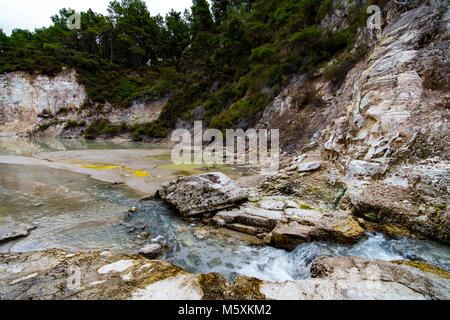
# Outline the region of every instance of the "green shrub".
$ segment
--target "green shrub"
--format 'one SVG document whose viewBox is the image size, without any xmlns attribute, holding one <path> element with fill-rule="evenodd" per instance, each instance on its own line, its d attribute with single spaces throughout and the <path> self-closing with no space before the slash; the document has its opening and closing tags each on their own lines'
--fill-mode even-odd
<svg viewBox="0 0 450 320">
<path fill-rule="evenodd" d="M 324 74 L 324 79 L 331 81 L 335 84 L 333 85 L 339 86 L 345 79 L 347 74 L 356 63 L 360 61 L 365 54 L 367 50 L 363 47 L 356 49 L 354 54 L 348 53 L 343 53 L 336 58 L 334 62 L 325 69 Z"/>
<path fill-rule="evenodd" d="M 276 56 L 276 53 L 274 48 L 272 44 L 271 43 L 267 43 L 257 48 L 253 49 L 251 54 L 250 59 L 253 63 L 263 63 L 268 64 L 274 61 Z"/>
<path fill-rule="evenodd" d="M 255 117 L 258 112 L 262 111 L 267 104 L 269 100 L 267 95 L 263 94 L 253 94 L 243 99 L 242 99 L 235 103 L 229 108 L 212 119 L 210 123 L 210 127 L 222 130 L 235 128 L 238 123 L 243 120 L 248 122 L 249 126 L 255 121 Z"/>
<path fill-rule="evenodd" d="M 65 127 L 66 129 L 78 127 L 79 125 L 77 121 L 72 120 L 68 120 L 66 123 Z"/>
</svg>

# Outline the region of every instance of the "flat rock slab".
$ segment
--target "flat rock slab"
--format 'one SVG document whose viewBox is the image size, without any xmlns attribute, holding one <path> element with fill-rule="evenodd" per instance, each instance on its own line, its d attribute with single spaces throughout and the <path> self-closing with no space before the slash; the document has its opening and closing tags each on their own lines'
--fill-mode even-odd
<svg viewBox="0 0 450 320">
<path fill-rule="evenodd" d="M 15 223 L 9 223 L 0 225 L 0 243 L 3 243 L 15 240 L 19 238 L 25 237 L 29 235 L 31 231 L 37 228 L 36 226 L 29 225 L 21 223 L 17 223 L 13 222 Z"/>
<path fill-rule="evenodd" d="M 209 275 L 194 275 L 167 262 L 147 259 L 138 255 L 130 255 L 118 254 L 107 251 L 73 253 L 55 249 L 33 252 L 0 254 L 0 300 L 93 300 L 164 299 L 201 300 L 209 290 L 203 288 L 200 280 L 204 277 L 207 282 L 211 279 Z M 227 281 L 220 276 L 212 274 L 211 277 L 217 277 L 219 281 L 211 281 L 219 285 Z"/>
<path fill-rule="evenodd" d="M 430 265 L 414 261 L 403 260 L 391 262 L 350 257 L 320 257 L 313 264 L 311 271 L 312 278 L 278 283 L 269 282 L 243 276 L 238 277 L 230 284 L 219 273 L 192 274 L 167 262 L 147 259 L 141 256 L 120 254 L 105 251 L 73 253 L 56 249 L 50 249 L 44 251 L 0 254 L 0 300 L 130 300 L 249 300 L 262 299 L 313 300 L 326 299 L 343 300 L 366 299 L 449 299 L 450 275 L 446 271 Z"/>
<path fill-rule="evenodd" d="M 351 176 L 367 176 L 374 177 L 381 176 L 385 174 L 387 170 L 387 166 L 377 163 L 359 160 L 352 160 L 348 165 L 348 174 Z"/>
<path fill-rule="evenodd" d="M 250 202 L 245 203 L 238 208 L 219 211 L 212 220 L 215 225 L 228 228 L 252 235 L 260 233 L 268 233 L 264 240 L 268 244 L 280 248 L 291 250 L 301 243 L 311 241 L 328 241 L 348 244 L 355 243 L 363 237 L 365 232 L 356 219 L 352 216 L 350 212 L 342 211 L 336 211 L 324 212 L 321 210 L 315 209 L 292 198 L 280 197 L 265 197 L 264 199 L 254 203 Z"/>
<path fill-rule="evenodd" d="M 449 274 L 444 271 L 436 271 L 437 267 L 426 264 L 417 267 L 415 261 L 402 260 L 393 262 L 378 260 L 372 260 L 354 257 L 319 257 L 313 264 L 311 268 L 311 279 L 306 279 L 281 283 L 275 283 L 263 282 L 260 286 L 260 291 L 267 299 L 304 300 L 448 300 L 450 296 L 450 285 Z M 428 272 L 423 270 L 433 270 Z"/>
<path fill-rule="evenodd" d="M 223 209 L 235 206 L 239 203 L 247 199 L 247 191 L 239 186 L 231 179 L 222 173 L 216 172 L 184 177 L 166 183 L 161 186 L 157 193 L 159 197 L 176 208 L 182 216 L 191 216 L 210 212 L 214 212 Z"/>
</svg>

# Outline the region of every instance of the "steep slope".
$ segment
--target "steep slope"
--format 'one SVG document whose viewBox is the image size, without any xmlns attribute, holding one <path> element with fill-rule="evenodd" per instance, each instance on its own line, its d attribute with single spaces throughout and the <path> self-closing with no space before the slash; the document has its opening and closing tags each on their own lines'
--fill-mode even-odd
<svg viewBox="0 0 450 320">
<path fill-rule="evenodd" d="M 85 88 L 77 83 L 75 71 L 67 71 L 67 70 L 52 78 L 43 75 L 31 76 L 23 72 L 17 72 L 0 75 L 0 133 L 7 134 L 20 134 L 25 135 L 30 133 L 37 128 L 41 120 L 45 119 L 50 114 L 57 114 L 64 110 L 75 109 L 79 109 L 88 97 Z"/>
<path fill-rule="evenodd" d="M 448 149 L 450 87 L 448 77 L 450 67 L 449 50 L 450 11 L 447 1 L 410 1 L 408 11 L 398 6 L 392 1 L 385 8 L 386 23 L 378 40 L 360 33 L 359 41 L 370 46 L 368 56 L 350 70 L 342 84 L 338 86 L 332 81 L 327 81 L 327 70 L 334 62 L 313 77 L 302 75 L 292 82 L 266 111 L 260 125 L 275 128 L 281 126 L 285 150 L 301 156 L 287 163 L 290 167 L 262 186 L 267 190 L 288 190 L 306 199 L 329 207 L 338 205 L 363 218 L 367 227 L 374 227 L 392 233 L 410 232 L 450 243 L 450 217 L 448 208 L 449 168 L 449 156 Z M 292 166 L 312 159 L 324 161 L 323 169 L 308 176 L 294 171 Z M 299 110 L 298 100 L 305 102 Z"/>
</svg>

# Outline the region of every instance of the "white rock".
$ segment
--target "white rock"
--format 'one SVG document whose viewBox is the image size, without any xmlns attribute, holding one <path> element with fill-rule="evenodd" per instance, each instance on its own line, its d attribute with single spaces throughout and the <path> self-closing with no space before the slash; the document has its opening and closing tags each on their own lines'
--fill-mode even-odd
<svg viewBox="0 0 450 320">
<path fill-rule="evenodd" d="M 114 263 L 106 265 L 98 269 L 98 273 L 102 274 L 106 274 L 110 272 L 122 272 L 126 270 L 134 265 L 135 261 L 131 260 L 121 260 Z"/>
<path fill-rule="evenodd" d="M 323 215 L 321 212 L 315 210 L 311 210 L 294 208 L 289 208 L 285 210 L 286 217 L 290 220 L 296 221 L 301 223 L 305 223 L 309 225 L 318 223 Z"/>
<path fill-rule="evenodd" d="M 284 202 L 279 200 L 266 199 L 257 203 L 257 206 L 264 209 L 271 210 L 281 210 L 284 208 L 285 204 Z"/>
<path fill-rule="evenodd" d="M 197 276 L 189 274 L 185 275 L 182 274 L 175 277 L 171 277 L 151 284 L 142 289 L 135 290 L 132 294 L 132 300 L 200 300 L 203 298 L 203 294 L 201 290 L 201 286 L 199 285 Z"/>
<path fill-rule="evenodd" d="M 351 176 L 364 176 L 375 177 L 379 175 L 383 175 L 387 171 L 387 167 L 381 164 L 377 163 L 359 160 L 354 160 L 349 162 L 348 169 L 348 174 Z"/>
<path fill-rule="evenodd" d="M 158 191 L 158 195 L 164 200 L 175 207 L 184 216 L 190 216 L 219 210 L 235 206 L 238 203 L 247 199 L 247 191 L 239 186 L 231 179 L 222 173 L 217 172 L 184 177 L 163 184 Z"/>
<path fill-rule="evenodd" d="M 313 171 L 319 169 L 322 163 L 321 161 L 316 161 L 312 162 L 302 163 L 298 165 L 298 171 L 300 172 L 304 172 Z"/>
<path fill-rule="evenodd" d="M 139 254 L 140 254 L 150 259 L 155 257 L 159 254 L 160 254 L 162 250 L 162 246 L 159 244 L 150 244 L 145 246 L 139 250 Z"/>
</svg>

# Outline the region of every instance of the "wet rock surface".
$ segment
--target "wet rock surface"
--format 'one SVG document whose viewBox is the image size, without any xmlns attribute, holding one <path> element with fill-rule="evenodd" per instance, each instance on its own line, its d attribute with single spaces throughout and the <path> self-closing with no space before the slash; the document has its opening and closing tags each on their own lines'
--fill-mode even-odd
<svg viewBox="0 0 450 320">
<path fill-rule="evenodd" d="M 145 246 L 139 250 L 139 254 L 146 257 L 147 258 L 151 259 L 156 257 L 161 253 L 163 248 L 162 245 L 158 244 L 150 244 Z"/>
<path fill-rule="evenodd" d="M 364 236 L 364 230 L 349 212 L 339 211 L 325 211 L 313 208 L 291 197 L 264 197 L 260 202 L 249 202 L 236 209 L 218 212 L 212 220 L 215 225 L 228 228 L 253 235 L 266 233 L 265 239 L 266 243 L 281 248 L 290 250 L 295 248 L 299 243 L 313 241 L 327 241 L 343 243 L 355 243 Z"/>
<path fill-rule="evenodd" d="M 103 252 L 71 253 L 56 249 L 38 252 L 10 254 L 1 254 L 0 259 L 0 298 L 5 299 L 130 299 L 134 296 L 139 298 L 139 288 L 143 288 L 155 282 L 173 277 L 186 275 L 186 272 L 168 263 L 159 261 L 152 261 L 140 256 L 113 254 L 107 251 Z M 178 297 L 188 299 L 189 293 L 178 290 Z"/>
<path fill-rule="evenodd" d="M 0 227 L 0 243 L 3 243 L 11 241 L 28 236 L 32 230 L 36 229 L 37 227 L 36 226 L 20 223 L 9 223 L 5 224 L 1 224 Z"/>
<path fill-rule="evenodd" d="M 130 299 L 141 300 L 151 300 L 252 299 L 346 299 L 448 299 L 450 295 L 450 277 L 448 273 L 436 267 L 425 264 L 408 261 L 397 261 L 391 262 L 350 257 L 321 257 L 314 262 L 311 269 L 312 279 L 308 279 L 275 283 L 242 276 L 237 277 L 233 283 L 229 283 L 220 275 L 215 273 L 198 275 L 189 273 L 169 263 L 155 260 L 149 260 L 141 256 L 117 254 L 108 251 L 96 252 L 72 253 L 55 249 L 36 252 L 0 254 L 0 299 L 7 299 L 49 299 L 126 300 Z"/>
<path fill-rule="evenodd" d="M 449 274 L 442 270 L 436 271 L 436 267 L 426 264 L 420 269 L 403 261 L 396 261 L 392 262 L 351 257 L 321 257 L 314 262 L 311 268 L 312 279 L 308 279 L 281 283 L 263 283 L 259 289 L 267 298 L 278 299 L 353 300 L 390 299 L 394 300 L 401 299 L 411 300 L 440 299 L 448 299 L 450 292 L 450 285 Z"/>
<path fill-rule="evenodd" d="M 247 191 L 241 188 L 227 176 L 218 172 L 215 172 L 185 177 L 163 184 L 158 191 L 157 195 L 166 202 L 175 207 L 180 214 L 184 216 L 190 216 L 215 211 L 234 206 L 238 203 L 247 199 Z"/>
</svg>

